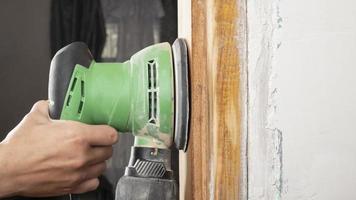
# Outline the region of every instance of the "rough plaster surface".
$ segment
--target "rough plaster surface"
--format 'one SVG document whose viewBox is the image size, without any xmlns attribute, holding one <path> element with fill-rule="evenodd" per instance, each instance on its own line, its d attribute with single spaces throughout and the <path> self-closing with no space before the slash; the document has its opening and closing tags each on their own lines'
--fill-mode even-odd
<svg viewBox="0 0 356 200">
<path fill-rule="evenodd" d="M 248 132 L 248 199 L 279 199 L 281 195 L 282 185 L 282 133 L 276 126 L 274 121 L 276 110 L 276 97 L 278 90 L 273 84 L 273 80 L 276 75 L 273 68 L 274 62 L 273 58 L 279 43 L 276 38 L 276 32 L 280 26 L 281 22 L 278 15 L 278 2 L 274 0 L 264 0 L 247 1 L 248 37 L 248 83 L 249 91 Z"/>
<path fill-rule="evenodd" d="M 275 0 L 249 0 L 247 4 L 248 34 L 248 103 L 248 199 L 255 200 L 269 199 L 312 200 L 356 199 L 356 122 L 356 0 L 301 0 L 297 1 Z"/>
</svg>

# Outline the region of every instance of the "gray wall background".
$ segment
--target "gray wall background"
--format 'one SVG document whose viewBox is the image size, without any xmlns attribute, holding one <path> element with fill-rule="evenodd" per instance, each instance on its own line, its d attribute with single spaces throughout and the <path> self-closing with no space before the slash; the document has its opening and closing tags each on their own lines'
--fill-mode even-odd
<svg viewBox="0 0 356 200">
<path fill-rule="evenodd" d="M 47 99 L 47 86 L 50 61 L 49 31 L 50 9 L 50 0 L 1 0 L 0 3 L 0 140 L 4 138 L 9 131 L 14 127 L 31 108 L 36 101 L 42 99 Z"/>
</svg>

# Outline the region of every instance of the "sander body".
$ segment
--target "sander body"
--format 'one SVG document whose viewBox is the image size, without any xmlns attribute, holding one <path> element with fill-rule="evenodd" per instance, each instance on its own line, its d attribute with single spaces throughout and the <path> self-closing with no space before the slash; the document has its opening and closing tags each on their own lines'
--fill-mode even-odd
<svg viewBox="0 0 356 200">
<path fill-rule="evenodd" d="M 178 199 L 178 187 L 171 168 L 171 153 L 170 149 L 173 145 L 180 150 L 186 151 L 188 142 L 189 112 L 189 83 L 187 47 L 183 39 L 177 39 L 172 46 L 168 43 L 162 43 L 149 46 L 133 55 L 130 60 L 122 63 L 101 63 L 94 60 L 87 46 L 81 42 L 75 42 L 59 50 L 52 60 L 50 69 L 49 84 L 50 116 L 54 119 L 74 120 L 89 124 L 106 124 L 115 128 L 120 132 L 129 132 L 135 136 L 134 145 L 131 149 L 131 156 L 124 176 L 120 179 L 116 189 L 116 200 L 138 200 L 142 199 L 149 200 L 173 200 Z"/>
</svg>

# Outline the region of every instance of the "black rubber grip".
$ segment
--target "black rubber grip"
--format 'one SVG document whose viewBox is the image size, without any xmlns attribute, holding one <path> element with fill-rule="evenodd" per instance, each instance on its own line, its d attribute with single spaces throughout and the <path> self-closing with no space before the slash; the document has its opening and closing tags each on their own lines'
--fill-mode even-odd
<svg viewBox="0 0 356 200">
<path fill-rule="evenodd" d="M 173 179 L 173 172 L 171 168 L 171 151 L 168 149 L 160 149 L 145 147 L 141 147 L 133 146 L 131 149 L 130 161 L 125 171 L 125 175 L 130 176 L 137 177 L 150 178 Z"/>
<path fill-rule="evenodd" d="M 115 199 L 118 200 L 178 200 L 178 186 L 176 181 L 173 177 L 173 172 L 171 169 L 171 151 L 168 149 L 159 149 L 144 147 L 139 147 L 135 146 L 131 148 L 130 161 L 126 169 L 125 174 L 119 181 L 117 185 Z"/>
<path fill-rule="evenodd" d="M 89 67 L 91 62 L 92 62 L 93 58 L 88 47 L 85 43 L 81 42 L 74 42 L 64 47 L 57 52 L 53 58 L 51 62 L 49 77 L 48 93 L 50 102 L 49 111 L 50 117 L 53 119 L 59 119 L 61 114 L 62 109 L 65 97 L 72 75 L 74 69 L 76 64 L 79 64 L 85 67 Z"/>
</svg>

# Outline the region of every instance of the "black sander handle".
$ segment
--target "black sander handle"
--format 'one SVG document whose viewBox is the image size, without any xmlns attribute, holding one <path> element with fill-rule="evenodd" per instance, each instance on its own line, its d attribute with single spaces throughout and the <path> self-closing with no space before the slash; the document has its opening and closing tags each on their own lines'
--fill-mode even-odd
<svg viewBox="0 0 356 200">
<path fill-rule="evenodd" d="M 49 77 L 48 93 L 50 102 L 49 111 L 50 117 L 53 119 L 58 119 L 60 118 L 63 105 L 65 97 L 72 75 L 74 69 L 77 63 L 85 67 L 89 67 L 93 59 L 93 58 L 88 47 L 85 43 L 81 42 L 74 42 L 64 47 L 56 53 L 51 62 Z"/>
<path fill-rule="evenodd" d="M 173 172 L 171 169 L 171 151 L 168 149 L 157 149 L 145 147 L 132 147 L 129 165 L 126 167 L 125 175 L 121 177 L 117 185 L 115 199 L 118 200 L 178 200 L 178 186 L 173 177 Z"/>
</svg>

